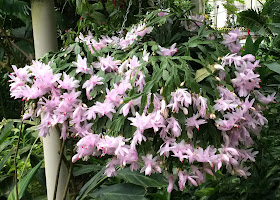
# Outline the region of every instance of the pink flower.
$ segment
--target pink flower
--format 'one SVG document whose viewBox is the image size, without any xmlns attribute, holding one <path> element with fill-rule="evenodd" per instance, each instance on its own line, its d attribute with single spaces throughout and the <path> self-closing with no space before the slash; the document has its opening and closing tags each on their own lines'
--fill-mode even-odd
<svg viewBox="0 0 280 200">
<path fill-rule="evenodd" d="M 225 45 L 229 48 L 228 49 L 233 53 L 237 53 L 240 52 L 241 48 L 241 44 L 238 42 L 234 43 L 230 43 Z"/>
<path fill-rule="evenodd" d="M 251 69 L 245 69 L 244 71 L 239 73 L 237 72 L 235 72 L 236 78 L 231 80 L 231 81 L 233 84 L 233 85 L 237 90 L 240 97 L 244 97 L 248 95 L 250 91 L 252 91 L 254 88 L 259 86 L 260 79 L 258 78 L 259 76 L 259 74 L 255 74 Z"/>
<path fill-rule="evenodd" d="M 148 156 L 142 156 L 143 161 L 145 162 L 145 166 L 141 169 L 141 173 L 145 171 L 145 175 L 151 175 L 151 173 L 155 173 L 156 172 L 161 173 L 161 168 L 160 168 L 158 159 L 159 157 L 157 156 L 153 158 L 154 157 L 150 154 L 146 155 Z"/>
<path fill-rule="evenodd" d="M 200 95 L 194 94 L 193 97 L 194 95 L 193 100 L 193 102 L 199 112 L 199 113 L 201 117 L 205 117 L 206 116 L 207 104 L 207 98 L 205 98 Z"/>
<path fill-rule="evenodd" d="M 103 40 L 99 40 L 99 42 L 95 41 L 97 40 L 91 39 L 91 44 L 97 52 L 98 51 L 99 51 L 107 46 L 107 44 L 103 42 L 105 41 Z M 93 49 L 91 52 L 94 53 Z M 89 45 L 90 47 L 90 44 Z"/>
<path fill-rule="evenodd" d="M 222 99 L 229 100 L 234 100 L 239 104 L 240 101 L 236 94 L 233 92 L 232 92 L 225 87 L 219 86 L 218 85 L 218 90 L 220 94 L 219 95 Z"/>
<path fill-rule="evenodd" d="M 107 55 L 107 57 L 98 57 L 99 61 L 99 62 L 94 63 L 94 67 L 99 68 L 103 71 L 111 72 L 113 71 L 117 71 L 118 69 L 118 65 L 120 65 L 121 61 L 119 60 L 114 61 L 114 58 L 111 56 Z"/>
<path fill-rule="evenodd" d="M 238 29 L 235 29 L 231 30 L 228 34 L 224 35 L 224 41 L 221 43 L 226 44 L 232 43 L 238 40 L 238 38 L 239 34 L 240 34 Z"/>
<path fill-rule="evenodd" d="M 58 108 L 60 112 L 65 113 L 69 113 L 67 112 L 73 111 L 73 106 L 79 102 L 81 101 L 77 98 L 79 97 L 81 93 L 80 91 L 76 92 L 74 91 L 76 90 L 72 90 L 71 93 L 65 93 L 62 95 L 61 96 L 62 99 L 59 104 L 59 108 Z"/>
<path fill-rule="evenodd" d="M 169 48 L 171 49 L 169 49 L 159 46 L 159 50 L 161 51 L 157 51 L 158 54 L 164 56 L 172 56 L 177 52 L 178 52 L 177 48 L 174 47 L 176 47 L 176 43 L 175 43 Z"/>
<path fill-rule="evenodd" d="M 122 79 L 119 84 L 114 84 L 114 89 L 113 89 L 116 94 L 120 95 L 124 95 L 125 93 L 128 89 L 132 89 L 132 87 L 129 81 L 127 80 Z"/>
<path fill-rule="evenodd" d="M 204 181 L 205 183 L 205 174 L 202 173 L 196 166 L 192 165 L 191 168 L 191 173 L 197 176 L 197 178 L 196 182 L 199 184 L 203 183 Z"/>
<path fill-rule="evenodd" d="M 270 95 L 269 95 L 266 97 L 262 94 L 260 92 L 256 91 L 255 94 L 257 96 L 258 100 L 264 103 L 265 104 L 269 104 L 269 103 L 274 101 L 276 93 L 277 92 L 275 92 Z"/>
<path fill-rule="evenodd" d="M 176 179 L 176 175 L 169 174 L 168 176 L 168 180 L 169 184 L 167 188 L 167 192 L 170 193 L 171 193 L 174 187 L 174 179 Z"/>
<path fill-rule="evenodd" d="M 71 123 L 74 124 L 80 124 L 80 123 L 85 121 L 86 119 L 86 110 L 88 110 L 84 107 L 83 107 L 81 103 L 79 105 L 75 106 L 75 109 L 72 115 L 72 118 Z"/>
<path fill-rule="evenodd" d="M 132 58 L 131 60 L 130 58 L 130 69 L 132 69 L 132 70 L 140 66 L 141 64 L 138 59 L 139 58 L 134 55 Z"/>
<path fill-rule="evenodd" d="M 155 135 L 156 133 L 159 129 L 160 128 L 166 127 L 165 126 L 166 122 L 163 116 L 161 115 L 159 110 L 157 111 L 155 111 L 151 113 L 148 115 L 150 119 L 149 124 L 150 122 L 151 128 L 155 129 L 154 130 Z"/>
<path fill-rule="evenodd" d="M 240 30 L 236 29 L 231 31 L 226 35 L 224 35 L 224 41 L 221 43 L 228 47 L 231 52 L 234 53 L 238 53 L 240 51 L 241 47 L 241 46 L 238 39 L 239 35 L 239 31 Z"/>
<path fill-rule="evenodd" d="M 127 103 L 121 108 L 120 113 L 120 114 L 124 114 L 122 115 L 127 116 L 129 112 L 130 110 L 133 115 L 137 114 L 136 113 L 134 106 L 138 105 L 139 106 L 140 106 L 141 100 L 141 98 L 137 98 L 137 99 L 132 100 Z"/>
<path fill-rule="evenodd" d="M 152 127 L 150 121 L 151 120 L 150 115 L 146 116 L 144 112 L 141 116 L 138 112 L 136 112 L 136 116 L 135 118 L 133 117 L 129 117 L 128 120 L 129 120 L 133 123 L 130 124 L 134 126 L 138 128 L 136 129 L 140 131 L 140 133 L 144 133 L 142 132 L 147 129 Z"/>
<path fill-rule="evenodd" d="M 168 107 L 172 107 L 172 111 L 178 113 L 179 109 L 179 108 L 183 109 L 183 106 L 187 107 L 191 104 L 192 100 L 191 95 L 187 90 L 188 89 L 177 89 L 176 91 L 171 93 L 172 98 L 171 99 L 170 103 L 166 106 Z"/>
<path fill-rule="evenodd" d="M 113 104 L 110 102 L 105 100 L 104 103 L 96 102 L 96 108 L 95 106 L 96 113 L 98 113 L 100 117 L 103 117 L 105 114 L 111 121 L 113 117 L 113 114 L 111 113 L 116 113 L 114 104 Z"/>
<path fill-rule="evenodd" d="M 77 62 L 73 62 L 73 64 L 77 67 L 76 72 L 76 74 L 81 73 L 79 72 L 83 73 L 88 74 L 92 73 L 92 69 L 87 67 L 87 60 L 86 56 L 83 60 L 82 58 L 79 53 L 78 55 Z"/>
<path fill-rule="evenodd" d="M 217 103 L 212 107 L 216 110 L 219 111 L 224 110 L 222 111 L 233 109 L 234 109 L 239 105 L 233 100 L 229 100 L 219 99 L 214 101 Z"/>
<path fill-rule="evenodd" d="M 187 151 L 190 147 L 189 145 L 185 144 L 185 141 L 183 140 L 179 143 L 174 142 L 173 144 L 174 145 L 170 147 L 170 148 L 174 155 L 171 156 L 176 157 L 178 157 L 181 162 L 183 162 L 184 159 L 187 158 L 187 155 L 184 155 L 188 152 Z"/>
<path fill-rule="evenodd" d="M 196 127 L 197 129 L 198 130 L 199 130 L 199 126 L 203 124 L 208 123 L 203 119 L 196 120 L 200 117 L 199 113 L 195 114 L 197 115 L 193 115 L 193 117 L 187 118 L 186 121 L 186 126 L 191 127 Z"/>
<path fill-rule="evenodd" d="M 118 73 L 121 75 L 124 75 L 127 70 L 128 70 L 129 64 L 129 59 L 126 60 L 122 63 L 118 69 Z"/>
<path fill-rule="evenodd" d="M 86 88 L 86 94 L 88 100 L 89 98 L 89 100 L 93 98 L 90 95 L 91 92 L 96 85 L 101 85 L 104 83 L 99 81 L 103 80 L 103 78 L 98 76 L 99 75 L 93 75 L 95 76 L 91 76 L 91 78 L 84 83 L 82 87 L 82 88 Z"/>
<path fill-rule="evenodd" d="M 136 26 L 138 27 L 135 27 L 131 30 L 134 31 L 136 32 L 134 33 L 138 36 L 141 36 L 142 37 L 146 35 L 147 33 L 151 33 L 151 32 L 153 29 L 153 27 L 146 27 L 146 24 L 142 22 L 141 22 Z"/>
<path fill-rule="evenodd" d="M 123 100 L 121 95 L 119 95 L 119 93 L 116 89 L 112 89 L 111 92 L 107 87 L 106 90 L 107 93 L 105 97 L 106 101 L 111 103 L 115 106 L 119 106 L 121 104 L 122 100 Z"/>
<path fill-rule="evenodd" d="M 243 164 L 239 164 L 241 165 L 234 167 L 234 169 L 232 171 L 233 173 L 239 175 L 237 176 L 244 177 L 245 179 L 249 178 L 247 177 L 251 175 L 251 174 L 248 170 L 251 168 L 249 167 L 243 167 Z"/>
<path fill-rule="evenodd" d="M 86 114 L 87 120 L 96 119 L 96 115 L 98 110 L 97 107 L 98 106 L 93 105 L 95 106 L 90 107 L 86 112 Z"/>
<path fill-rule="evenodd" d="M 254 56 L 251 54 L 247 54 L 243 56 L 242 59 L 242 60 L 247 61 L 254 62 L 255 60 L 255 56 Z"/>
<path fill-rule="evenodd" d="M 133 149 L 137 148 L 136 147 L 137 142 L 139 144 L 141 144 L 142 141 L 146 141 L 146 138 L 143 134 L 143 133 L 138 130 L 137 129 L 133 136 L 133 138 L 131 142 L 131 148 Z"/>
<path fill-rule="evenodd" d="M 235 55 L 237 54 L 233 54 L 229 55 L 230 54 L 226 55 L 224 58 L 223 56 L 222 63 L 223 68 L 226 64 L 227 65 L 231 66 L 232 62 L 234 64 L 235 68 L 237 68 L 243 64 L 244 62 L 244 61 L 241 56 Z"/>
<path fill-rule="evenodd" d="M 219 130 L 227 131 L 232 129 L 236 124 L 235 125 L 236 121 L 236 120 L 232 118 L 228 120 L 222 120 L 220 119 L 216 120 L 216 125 Z"/>
<path fill-rule="evenodd" d="M 120 159 L 124 167 L 127 163 L 132 165 L 130 165 L 130 170 L 133 171 L 139 169 L 139 167 L 137 163 L 138 159 L 138 155 L 137 151 L 129 146 L 125 145 L 127 146 L 127 150 L 128 150 L 124 156 L 119 156 L 118 154 L 118 156 Z"/>
<path fill-rule="evenodd" d="M 106 166 L 107 169 L 105 170 L 104 174 L 109 177 L 111 177 L 116 176 L 117 172 L 116 173 L 115 165 L 118 165 L 119 164 L 119 160 L 115 158 L 113 158 Z"/>
<path fill-rule="evenodd" d="M 196 176 L 191 176 L 187 174 L 183 173 L 185 172 L 180 171 L 178 174 L 179 178 L 179 187 L 182 192 L 185 186 L 186 181 L 188 180 L 189 183 L 195 186 L 198 186 L 197 182 L 193 179 L 198 177 Z"/>
<path fill-rule="evenodd" d="M 143 92 L 143 89 L 146 83 L 145 80 L 145 75 L 140 71 L 138 74 L 139 76 L 135 82 L 135 86 L 138 86 L 138 90 L 136 91 L 140 92 L 138 93 Z"/>
<path fill-rule="evenodd" d="M 187 176 L 185 175 L 184 174 L 181 170 L 178 174 L 179 178 L 179 182 L 178 182 L 180 190 L 183 191 L 183 190 L 185 186 L 186 180 L 187 182 Z"/>
<path fill-rule="evenodd" d="M 14 65 L 12 65 L 12 67 L 14 71 L 14 72 L 9 75 L 11 79 L 12 75 L 13 76 L 14 78 L 16 76 L 19 79 L 24 82 L 31 82 L 30 76 L 32 75 L 30 74 L 28 68 L 30 67 L 26 66 L 22 68 L 18 68 Z M 13 75 L 13 74 L 16 75 L 14 76 Z"/>
<path fill-rule="evenodd" d="M 71 77 L 64 72 L 63 73 L 63 81 L 61 80 L 56 81 L 59 83 L 59 88 L 61 88 L 66 89 L 70 91 L 74 89 L 79 87 L 79 81 L 74 79 L 75 78 Z"/>
<path fill-rule="evenodd" d="M 79 159 L 83 157 L 87 157 L 91 155 L 98 155 L 100 154 L 97 149 L 96 146 L 98 143 L 100 139 L 100 136 L 96 134 L 90 134 L 79 140 L 79 141 L 77 144 L 78 148 L 77 150 L 77 154 L 72 158 L 72 162 L 76 162 Z"/>
<path fill-rule="evenodd" d="M 174 145 L 174 144 L 176 140 L 175 138 L 167 138 L 165 142 L 161 145 L 159 151 L 158 149 L 158 153 L 161 155 L 165 155 L 163 156 L 169 157 L 169 151 L 171 151 L 170 145 Z"/>
<path fill-rule="evenodd" d="M 159 12 L 158 15 L 159 17 L 163 17 L 169 14 L 170 13 L 164 12 Z"/>
<path fill-rule="evenodd" d="M 169 130 L 171 130 L 172 135 L 175 137 L 179 137 L 181 134 L 181 128 L 177 120 L 173 117 L 169 118 L 167 120 L 168 125 L 167 128 Z"/>
<path fill-rule="evenodd" d="M 87 121 L 85 121 L 83 125 L 79 124 L 75 124 L 73 131 L 74 132 L 76 132 L 76 135 L 80 135 L 81 137 L 85 137 L 87 135 L 92 134 L 92 130 L 91 128 L 93 124 L 94 123 L 87 123 Z"/>
<path fill-rule="evenodd" d="M 243 159 L 242 161 L 244 161 L 244 162 L 248 160 L 248 158 L 251 162 L 255 162 L 255 156 L 260 152 L 256 151 L 252 152 L 254 150 L 252 149 L 245 149 L 247 150 L 243 149 L 239 149 L 239 153 Z"/>
<path fill-rule="evenodd" d="M 215 155 L 216 151 L 216 148 L 214 148 L 210 146 L 209 146 L 204 150 L 200 147 L 196 149 L 194 149 L 195 159 L 196 161 L 201 162 L 208 162 L 212 168 L 214 166 L 213 163 L 217 160 L 217 156 Z"/>
</svg>

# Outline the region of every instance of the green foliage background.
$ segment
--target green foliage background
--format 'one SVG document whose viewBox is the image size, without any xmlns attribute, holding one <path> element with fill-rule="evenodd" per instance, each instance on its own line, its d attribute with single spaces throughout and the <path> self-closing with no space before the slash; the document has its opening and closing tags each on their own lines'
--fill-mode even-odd
<svg viewBox="0 0 280 200">
<path fill-rule="evenodd" d="M 117 177 L 108 178 L 103 175 L 106 158 L 98 159 L 91 159 L 86 163 L 75 164 L 71 189 L 72 198 L 76 195 L 76 199 L 152 199 L 156 200 L 181 199 L 225 200 L 244 199 L 258 199 L 262 200 L 267 199 L 272 200 L 280 198 L 280 132 L 279 128 L 280 118 L 279 114 L 280 108 L 279 104 L 274 104 L 267 107 L 265 114 L 269 122 L 260 135 L 255 138 L 255 147 L 259 152 L 251 170 L 252 175 L 246 180 L 226 175 L 219 171 L 213 176 L 207 177 L 208 181 L 196 188 L 190 188 L 182 193 L 178 191 L 174 191 L 171 196 L 167 194 L 166 189 L 167 183 L 165 178 L 160 176 L 145 177 L 144 175 L 125 170 L 119 172 Z M 0 0 L 0 22 L 7 36 L 1 31 L 0 59 L 2 67 L 0 73 L 1 82 L 0 87 L 0 103 L 1 111 L 0 118 L 19 118 L 22 108 L 22 102 L 17 102 L 9 98 L 8 87 L 8 74 L 7 70 L 13 63 L 20 67 L 31 62 L 18 48 L 10 45 L 9 40 L 15 44 L 27 54 L 30 58 L 34 57 L 29 1 L 9 0 Z M 259 33 L 260 39 L 254 42 L 251 37 L 247 37 L 244 54 L 251 53 L 261 60 L 262 68 L 258 69 L 261 76 L 263 92 L 268 93 L 277 92 L 276 101 L 280 100 L 279 92 L 280 86 L 280 65 L 279 61 L 280 55 L 279 43 L 280 23 L 280 2 L 276 0 L 267 0 L 262 11 L 247 10 L 239 14 L 239 23 L 252 31 Z M 126 12 L 128 1 L 121 7 L 121 1 L 117 1 L 116 7 L 109 1 L 92 1 L 78 0 L 66 1 L 58 0 L 56 4 L 59 39 L 59 43 L 61 47 L 71 44 L 78 32 L 86 32 L 93 29 L 95 35 L 110 34 L 120 29 Z M 29 177 L 30 183 L 25 189 L 22 199 L 46 199 L 46 191 L 43 165 L 35 167 L 43 159 L 41 142 L 37 137 L 36 124 L 25 120 L 23 130 L 23 137 L 20 143 L 20 150 L 18 156 L 18 176 L 22 181 L 24 177 Z M 0 125 L 0 199 L 7 199 L 14 186 L 13 176 L 14 176 L 13 154 L 20 127 L 20 120 L 3 120 Z M 158 6 L 156 1 L 142 1 L 142 9 L 139 9 L 139 1 L 133 0 L 126 24 L 126 27 L 136 22 L 141 15 L 150 9 L 154 9 Z M 188 11 L 190 7 L 188 1 L 167 1 L 160 5 L 164 8 L 170 7 L 179 12 L 183 10 Z M 67 142 L 68 150 L 66 158 L 70 160 L 72 144 Z M 158 43 L 168 45 L 169 39 L 159 38 Z M 192 44 L 197 49 L 201 41 L 197 38 Z M 33 168 L 39 170 L 29 176 L 28 172 Z M 200 58 L 205 56 L 194 55 Z M 163 27 L 167 30 L 171 27 Z"/>
</svg>

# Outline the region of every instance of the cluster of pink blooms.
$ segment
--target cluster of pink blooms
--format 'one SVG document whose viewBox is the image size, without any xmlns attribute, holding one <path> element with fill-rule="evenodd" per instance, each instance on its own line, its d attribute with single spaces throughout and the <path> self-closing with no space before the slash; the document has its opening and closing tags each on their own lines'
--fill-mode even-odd
<svg viewBox="0 0 280 200">
<path fill-rule="evenodd" d="M 80 42 L 85 42 L 93 54 L 95 51 L 99 51 L 104 48 L 108 46 L 120 49 L 125 50 L 139 38 L 139 36 L 142 37 L 149 33 L 153 30 L 153 27 L 147 27 L 145 23 L 146 22 L 141 22 L 137 25 L 132 27 L 130 31 L 127 32 L 125 36 L 121 37 L 114 36 L 112 37 L 106 36 L 102 36 L 101 39 L 97 40 L 95 39 L 90 31 L 86 37 L 81 33 L 80 34 L 75 40 L 77 42 L 82 41 Z"/>
<path fill-rule="evenodd" d="M 226 46 L 227 46 L 229 50 L 233 53 L 238 53 L 241 49 L 241 45 L 238 38 L 240 33 L 238 29 L 234 29 L 236 30 L 231 30 L 228 34 L 224 35 L 224 41 L 222 43 Z"/>
<path fill-rule="evenodd" d="M 258 87 L 260 80 L 253 71 L 259 64 L 251 54 L 242 57 L 235 54 L 226 56 L 219 70 L 223 72 L 224 67 L 230 67 L 233 63 L 236 78 L 232 79 L 232 83 L 238 95 L 223 86 L 218 87 L 220 98 L 215 101 L 214 109 L 216 113 L 210 113 L 208 106 L 211 102 L 200 94 L 192 93 L 189 88 L 179 88 L 171 93 L 171 98 L 168 103 L 160 92 L 147 95 L 147 104 L 140 115 L 138 110 L 141 106 L 141 96 L 124 104 L 124 98 L 128 97 L 128 92 L 135 88 L 139 93 L 143 92 L 146 74 L 140 70 L 140 66 L 149 63 L 149 53 L 144 49 L 141 57 L 134 56 L 123 61 L 117 60 L 111 55 L 104 57 L 98 57 L 98 61 L 88 64 L 86 57 L 77 56 L 77 61 L 72 63 L 76 68 L 76 73 L 91 75 L 82 86 L 79 81 L 65 73 L 61 74 L 54 74 L 49 64 L 45 64 L 34 60 L 33 65 L 18 69 L 13 65 L 14 71 L 11 75 L 11 95 L 16 98 L 21 98 L 25 100 L 37 100 L 37 105 L 31 105 L 24 115 L 24 119 L 37 117 L 41 116 L 41 123 L 38 127 L 40 137 L 49 134 L 49 129 L 58 124 L 61 128 L 61 137 L 65 139 L 70 136 L 77 136 L 82 137 L 77 144 L 77 154 L 72 157 L 73 163 L 82 158 L 86 160 L 91 156 L 100 156 L 109 155 L 113 157 L 107 164 L 105 173 L 108 177 L 117 175 L 116 166 L 124 167 L 129 164 L 131 170 L 139 170 L 147 175 L 154 173 L 164 173 L 169 180 L 168 193 L 178 186 L 174 183 L 177 181 L 180 190 L 184 190 L 186 183 L 196 186 L 204 182 L 207 174 L 213 175 L 213 171 L 217 171 L 224 165 L 230 173 L 245 177 L 249 176 L 248 167 L 244 167 L 246 160 L 255 161 L 256 152 L 249 148 L 253 142 L 248 131 L 258 132 L 266 120 L 254 106 L 255 99 L 250 98 L 251 91 Z M 148 28 L 141 22 L 123 37 L 119 38 L 115 37 L 110 38 L 103 36 L 99 41 L 95 40 L 91 34 L 85 37 L 81 34 L 79 39 L 87 44 L 92 52 L 100 50 L 110 44 L 124 50 L 139 36 L 141 37 L 150 32 L 152 28 Z M 93 123 L 105 116 L 112 120 L 115 114 L 124 115 L 136 129 L 131 138 L 109 136 L 105 133 L 93 134 L 92 127 Z M 200 134 L 200 127 L 214 120 L 223 137 L 224 143 L 218 149 L 210 145 L 204 149 L 192 140 L 194 134 Z M 90 95 L 96 86 L 104 84 L 104 79 L 96 74 L 100 70 L 106 73 L 113 73 L 121 75 L 121 80 L 114 84 L 112 88 L 107 88 L 104 101 L 95 101 Z M 138 147 L 148 140 L 152 140 L 151 131 L 158 135 L 163 141 L 157 152 L 144 155 L 137 151 Z M 171 175 L 166 171 L 164 158 L 173 157 L 184 164 L 188 169 L 175 169 Z M 162 56 L 173 56 L 177 51 L 175 43 L 169 48 L 159 47 L 158 54 Z M 185 133 L 182 125 L 174 116 L 181 111 L 185 114 Z M 259 93 L 260 101 L 267 103 L 273 100 L 273 96 L 266 97 Z M 87 100 L 84 103 L 80 97 L 84 88 Z M 187 135 L 188 142 L 182 139 L 181 135 Z M 90 107 L 85 104 L 90 101 L 95 103 Z M 189 115 L 190 107 L 194 114 Z M 216 115 L 222 117 L 216 120 Z M 153 110 L 149 111 L 152 103 Z"/>
</svg>

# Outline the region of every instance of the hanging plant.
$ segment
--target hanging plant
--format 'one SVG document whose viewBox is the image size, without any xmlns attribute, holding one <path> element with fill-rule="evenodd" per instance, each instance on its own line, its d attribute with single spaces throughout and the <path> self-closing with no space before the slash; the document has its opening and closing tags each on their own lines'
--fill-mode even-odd
<svg viewBox="0 0 280 200">
<path fill-rule="evenodd" d="M 61 128 L 61 138 L 65 140 L 70 137 L 79 138 L 76 154 L 72 158 L 73 163 L 82 158 L 85 162 L 90 157 L 102 157 L 106 155 L 110 158 L 107 163 L 105 173 L 109 177 L 118 175 L 117 168 L 128 168 L 132 171 L 139 171 L 147 176 L 156 173 L 163 174 L 168 180 L 167 192 L 171 193 L 173 189 L 184 190 L 187 185 L 196 186 L 206 181 L 206 174 L 212 175 L 219 170 L 226 169 L 229 173 L 246 178 L 250 175 L 249 169 L 257 152 L 252 149 L 253 141 L 251 135 L 256 135 L 267 121 L 262 115 L 261 108 L 255 104 L 261 102 L 268 103 L 273 101 L 273 96 L 266 97 L 259 93 L 256 100 L 255 95 L 259 87 L 260 79 L 254 71 L 259 65 L 254 56 L 248 54 L 243 56 L 239 55 L 240 48 L 237 31 L 230 32 L 223 41 L 218 33 L 208 26 L 203 17 L 196 16 L 180 18 L 169 10 L 159 10 L 147 14 L 142 21 L 128 29 L 126 34 L 119 34 L 97 38 L 89 32 L 86 36 L 81 33 L 74 43 L 61 52 L 48 54 L 39 61 L 33 61 L 33 65 L 18 69 L 13 65 L 14 71 L 11 75 L 11 95 L 16 98 L 21 98 L 29 105 L 24 117 L 33 119 L 42 116 L 41 121 L 37 128 L 40 136 L 45 137 L 51 128 L 57 126 Z M 229 54 L 225 45 L 235 54 Z"/>
</svg>

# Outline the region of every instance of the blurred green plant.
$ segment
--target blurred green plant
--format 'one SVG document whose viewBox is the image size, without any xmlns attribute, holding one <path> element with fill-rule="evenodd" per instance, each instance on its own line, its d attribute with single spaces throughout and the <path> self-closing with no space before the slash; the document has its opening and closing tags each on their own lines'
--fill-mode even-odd
<svg viewBox="0 0 280 200">
<path fill-rule="evenodd" d="M 46 193 L 45 178 L 44 169 L 37 165 L 38 163 L 42 164 L 41 160 L 43 160 L 42 148 L 42 144 L 39 139 L 37 130 L 35 122 L 28 121 L 24 121 L 22 127 L 22 137 L 19 144 L 19 150 L 17 156 L 17 176 L 19 181 L 18 184 L 19 192 L 21 199 L 33 199 L 38 196 L 45 195 Z M 21 120 L 11 119 L 8 120 L 4 119 L 0 123 L 0 192 L 0 199 L 16 199 L 10 195 L 15 185 L 14 178 L 15 167 L 14 162 L 15 150 L 19 132 L 20 132 L 20 128 Z"/>
</svg>

